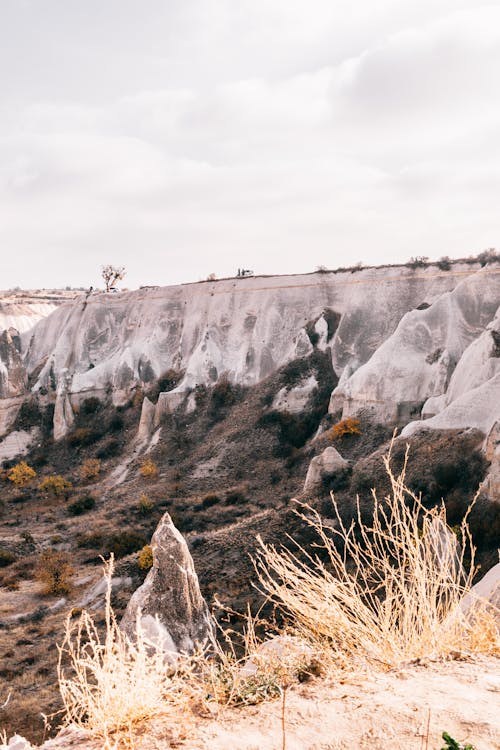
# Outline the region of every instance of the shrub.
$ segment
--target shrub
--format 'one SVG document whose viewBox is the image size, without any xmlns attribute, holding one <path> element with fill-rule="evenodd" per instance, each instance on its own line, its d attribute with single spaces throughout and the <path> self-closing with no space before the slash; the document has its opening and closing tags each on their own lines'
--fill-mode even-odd
<svg viewBox="0 0 500 750">
<path fill-rule="evenodd" d="M 16 556 L 7 550 L 0 549 L 0 568 L 8 566 L 16 561 Z"/>
<path fill-rule="evenodd" d="M 147 515 L 152 512 L 155 506 L 154 502 L 152 501 L 146 493 L 142 493 L 139 499 L 138 507 L 139 511 L 142 515 Z"/>
<path fill-rule="evenodd" d="M 246 487 L 242 486 L 232 488 L 226 492 L 226 504 L 237 504 L 244 503 L 248 502 L 248 498 L 246 492 Z"/>
<path fill-rule="evenodd" d="M 96 501 L 94 497 L 90 495 L 86 495 L 79 498 L 75 501 L 68 505 L 68 511 L 71 515 L 76 516 L 81 515 L 93 509 L 96 505 Z"/>
<path fill-rule="evenodd" d="M 153 554 L 151 545 L 147 543 L 140 551 L 138 557 L 138 565 L 141 570 L 148 570 L 152 567 L 153 563 Z"/>
<path fill-rule="evenodd" d="M 156 463 L 152 459 L 148 458 L 141 465 L 139 471 L 142 477 L 148 479 L 154 479 L 158 477 L 158 468 Z"/>
<path fill-rule="evenodd" d="M 335 424 L 325 435 L 333 440 L 341 438 L 345 435 L 350 434 L 354 434 L 358 435 L 361 434 L 360 423 L 360 419 L 351 418 L 347 418 Z"/>
<path fill-rule="evenodd" d="M 91 415 L 97 413 L 101 408 L 101 402 L 98 398 L 94 397 L 89 397 L 83 401 L 80 407 L 80 413 L 86 415 Z"/>
<path fill-rule="evenodd" d="M 82 480 L 87 481 L 85 480 L 95 479 L 99 475 L 101 468 L 101 460 L 94 458 L 89 458 L 84 461 L 80 468 L 79 473 Z"/>
<path fill-rule="evenodd" d="M 214 493 L 208 493 L 202 498 L 200 503 L 202 508 L 208 508 L 220 502 L 221 499 L 220 496 Z"/>
<path fill-rule="evenodd" d="M 225 406 L 229 406 L 235 403 L 237 394 L 237 389 L 230 381 L 227 374 L 223 374 L 219 379 L 212 389 L 211 395 L 212 409 L 215 411 Z"/>
<path fill-rule="evenodd" d="M 399 477 L 394 477 L 390 465 L 390 456 L 384 458 L 392 493 L 381 503 L 373 492 L 373 508 L 370 520 L 364 523 L 359 507 L 354 522 L 344 525 L 338 503 L 332 499 L 336 524 L 325 524 L 313 508 L 306 505 L 301 517 L 319 537 L 319 547 L 326 552 L 327 564 L 314 553 L 297 545 L 297 551 L 279 550 L 260 542 L 261 549 L 256 564 L 260 584 L 265 593 L 291 617 L 297 631 L 312 641 L 329 649 L 338 664 L 350 668 L 364 662 L 384 669 L 427 655 L 445 656 L 456 650 L 497 653 L 500 648 L 500 641 L 494 613 L 480 603 L 472 604 L 468 614 L 461 606 L 471 588 L 476 569 L 474 563 L 474 548 L 466 520 L 461 523 L 461 547 L 453 534 L 447 534 L 445 507 L 426 509 L 419 498 L 405 487 L 406 462 Z M 465 560 L 470 560 L 469 569 L 465 570 Z M 448 542 L 443 544 L 443 533 Z"/>
<path fill-rule="evenodd" d="M 76 429 L 68 436 L 67 441 L 70 447 L 89 446 L 100 440 L 103 434 L 100 428 L 80 427 Z"/>
<path fill-rule="evenodd" d="M 61 475 L 52 475 L 44 478 L 39 484 L 38 490 L 53 497 L 59 497 L 67 495 L 72 488 L 72 484 Z"/>
<path fill-rule="evenodd" d="M 452 262 L 450 258 L 447 256 L 443 256 L 437 261 L 437 265 L 440 270 L 446 271 L 450 270 L 452 266 Z"/>
<path fill-rule="evenodd" d="M 119 414 L 115 413 L 111 418 L 109 422 L 109 430 L 112 432 L 118 432 L 122 430 L 124 426 L 124 421 L 123 417 Z"/>
<path fill-rule="evenodd" d="M 106 540 L 109 552 L 112 552 L 116 558 L 120 558 L 138 551 L 147 543 L 147 541 L 144 534 L 129 530 L 125 530 L 121 532 L 113 534 Z"/>
<path fill-rule="evenodd" d="M 52 549 L 49 549 L 42 552 L 37 562 L 35 569 L 35 578 L 43 584 L 43 591 L 46 595 L 61 594 L 68 594 L 71 590 L 71 579 L 74 571 L 70 561 L 69 555 L 65 552 Z"/>
<path fill-rule="evenodd" d="M 18 487 L 23 487 L 30 483 L 36 476 L 36 471 L 29 466 L 25 461 L 22 461 L 14 466 L 8 473 L 8 479 Z"/>
<path fill-rule="evenodd" d="M 122 445 L 121 441 L 116 438 L 111 438 L 106 441 L 104 445 L 98 450 L 96 454 L 99 459 L 105 460 L 109 458 L 114 457 L 118 455 L 122 452 Z"/>
<path fill-rule="evenodd" d="M 412 256 L 406 265 L 409 267 L 414 269 L 427 267 L 429 264 L 429 258 L 426 256 Z"/>
<path fill-rule="evenodd" d="M 43 416 L 39 405 L 35 399 L 29 399 L 31 400 L 24 401 L 17 415 L 14 425 L 15 429 L 24 430 L 28 430 L 34 426 L 38 426 L 42 424 Z"/>
</svg>

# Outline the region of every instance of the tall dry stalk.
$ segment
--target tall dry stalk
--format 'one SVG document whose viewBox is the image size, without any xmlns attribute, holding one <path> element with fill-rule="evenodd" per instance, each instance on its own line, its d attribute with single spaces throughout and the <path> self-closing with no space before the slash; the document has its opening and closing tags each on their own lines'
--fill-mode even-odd
<svg viewBox="0 0 500 750">
<path fill-rule="evenodd" d="M 456 650 L 499 650 L 499 635 L 493 614 L 484 607 L 476 606 L 473 613 L 464 614 L 460 606 L 471 586 L 475 572 L 473 545 L 466 517 L 460 528 L 461 543 L 446 525 L 445 507 L 426 509 L 419 498 L 405 486 L 405 464 L 400 476 L 393 476 L 389 454 L 383 461 L 391 483 L 391 494 L 381 503 L 373 490 L 373 519 L 368 523 L 363 520 L 358 499 L 356 516 L 349 527 L 343 523 L 338 504 L 332 495 L 335 521 L 326 525 L 317 512 L 308 505 L 300 515 L 317 532 L 323 552 L 321 560 L 318 554 L 297 545 L 296 553 L 266 545 L 260 540 L 260 550 L 255 561 L 260 586 L 273 602 L 288 613 L 297 630 L 305 637 L 332 650 L 339 665 L 350 667 L 356 664 L 369 663 L 386 667 L 429 655 L 442 656 Z"/>
<path fill-rule="evenodd" d="M 118 742 L 124 737 L 129 737 L 135 725 L 155 716 L 171 718 L 173 727 L 185 727 L 190 708 L 203 694 L 203 689 L 195 674 L 196 657 L 183 657 L 177 654 L 175 667 L 160 647 L 146 638 L 138 618 L 136 638 L 133 642 L 121 631 L 111 606 L 111 579 L 113 571 L 113 558 L 105 564 L 105 576 L 108 582 L 105 604 L 105 634 L 101 637 L 91 615 L 84 611 L 74 624 L 68 616 L 63 643 L 59 648 L 58 680 L 65 713 L 65 722 L 88 730 L 105 741 L 105 747 Z"/>
</svg>

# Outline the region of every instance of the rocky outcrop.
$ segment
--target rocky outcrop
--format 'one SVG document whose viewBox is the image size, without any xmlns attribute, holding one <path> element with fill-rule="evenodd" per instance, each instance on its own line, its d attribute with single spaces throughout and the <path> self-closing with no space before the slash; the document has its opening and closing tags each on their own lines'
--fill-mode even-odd
<svg viewBox="0 0 500 750">
<path fill-rule="evenodd" d="M 342 472 L 348 467 L 348 463 L 338 452 L 333 446 L 328 446 L 322 453 L 311 460 L 306 477 L 304 488 L 304 492 L 311 491 L 326 478 Z"/>
<path fill-rule="evenodd" d="M 124 403 L 138 385 L 146 385 L 169 369 L 184 372 L 183 381 L 175 391 L 185 391 L 201 383 L 212 384 L 225 372 L 231 381 L 246 385 L 255 384 L 290 360 L 310 354 L 314 347 L 331 349 L 333 366 L 339 376 L 347 365 L 352 371 L 367 361 L 374 352 L 395 330 L 402 316 L 425 300 L 432 301 L 455 288 L 463 277 L 475 273 L 475 268 L 458 266 L 449 272 L 436 272 L 435 268 L 416 270 L 405 268 L 365 269 L 357 272 L 314 274 L 301 276 L 233 279 L 135 291 L 113 295 L 95 294 L 62 306 L 22 337 L 24 361 L 36 392 L 56 393 L 60 378 L 69 373 L 72 379 L 67 392 L 74 407 L 85 397 L 111 392 L 115 404 Z"/>
<path fill-rule="evenodd" d="M 198 579 L 190 553 L 183 537 L 174 525 L 167 512 L 160 522 L 152 538 L 153 565 L 144 582 L 132 595 L 121 623 L 121 627 L 131 638 L 135 637 L 138 615 L 143 630 L 148 638 L 159 645 L 167 652 L 177 652 L 192 653 L 195 647 L 213 636 L 213 622 L 207 606 L 200 592 Z"/>
<path fill-rule="evenodd" d="M 59 305 L 74 298 L 82 292 L 75 290 L 11 290 L 4 292 L 0 292 L 0 331 L 13 327 L 20 332 L 25 332 L 34 326 L 37 322 L 51 314 Z"/>
<path fill-rule="evenodd" d="M 484 330 L 493 320 L 500 301 L 500 274 L 497 270 L 485 269 L 461 281 L 454 290 L 444 293 L 434 302 L 405 314 L 393 334 L 380 345 L 369 361 L 349 376 L 341 380 L 332 395 L 330 412 L 342 411 L 342 418 L 368 413 L 377 421 L 406 425 L 411 419 L 420 418 L 422 407 L 427 417 L 446 406 L 446 399 L 440 401 L 447 392 L 449 402 L 474 388 L 497 371 L 498 362 L 491 364 L 489 354 L 492 342 L 491 332 Z M 479 373 L 478 360 L 482 358 L 483 366 Z"/>
</svg>

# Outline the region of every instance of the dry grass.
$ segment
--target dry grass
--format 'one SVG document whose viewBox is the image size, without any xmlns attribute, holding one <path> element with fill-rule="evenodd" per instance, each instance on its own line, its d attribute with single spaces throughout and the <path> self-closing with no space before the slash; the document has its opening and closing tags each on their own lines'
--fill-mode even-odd
<svg viewBox="0 0 500 750">
<path fill-rule="evenodd" d="M 261 587 L 276 604 L 289 615 L 298 633 L 334 656 L 336 663 L 350 669 L 368 663 L 386 668 L 423 657 L 444 657 L 455 651 L 500 652 L 499 634 L 493 613 L 479 604 L 466 616 L 460 606 L 471 587 L 475 572 L 474 547 L 465 517 L 460 529 L 461 544 L 447 526 L 444 506 L 429 510 L 405 485 L 405 467 L 398 477 L 393 476 L 388 455 L 384 460 L 391 484 L 391 494 L 381 503 L 373 490 L 373 518 L 369 523 L 363 520 L 358 502 L 357 517 L 348 528 L 343 524 L 339 507 L 332 495 L 335 519 L 327 524 L 310 506 L 303 506 L 302 518 L 317 531 L 322 555 L 299 547 L 295 553 L 262 544 L 255 563 Z"/>
<path fill-rule="evenodd" d="M 64 641 L 59 649 L 58 679 L 64 707 L 64 722 L 85 729 L 103 741 L 103 747 L 133 746 L 134 731 L 149 719 L 162 717 L 172 737 L 179 740 L 189 725 L 189 718 L 204 699 L 204 687 L 198 676 L 196 667 L 202 655 L 190 657 L 177 656 L 174 667 L 171 659 L 158 646 L 147 639 L 138 620 L 136 641 L 132 642 L 120 629 L 110 604 L 113 563 L 112 558 L 105 566 L 105 575 L 108 581 L 105 611 L 105 632 L 102 638 L 91 616 L 84 610 L 76 622 L 67 617 Z"/>
</svg>

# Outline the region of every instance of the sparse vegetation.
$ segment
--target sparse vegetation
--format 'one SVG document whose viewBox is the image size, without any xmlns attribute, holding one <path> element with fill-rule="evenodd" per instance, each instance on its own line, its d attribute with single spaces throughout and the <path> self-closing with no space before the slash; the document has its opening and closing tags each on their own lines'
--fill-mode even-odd
<svg viewBox="0 0 500 750">
<path fill-rule="evenodd" d="M 500 652 L 499 634 L 492 612 L 478 605 L 474 613 L 465 615 L 459 604 L 471 587 L 475 572 L 474 549 L 466 517 L 461 524 L 462 547 L 458 545 L 453 534 L 442 544 L 440 533 L 447 526 L 444 506 L 427 510 L 420 499 L 405 486 L 405 465 L 399 476 L 394 477 L 387 456 L 384 462 L 391 486 L 391 494 L 382 503 L 373 491 L 373 511 L 370 521 L 363 520 L 359 506 L 356 519 L 346 526 L 336 501 L 332 500 L 336 525 L 326 524 L 312 507 L 305 506 L 301 517 L 318 535 L 321 547 L 327 554 L 327 564 L 310 550 L 297 547 L 297 551 L 278 550 L 261 542 L 261 550 L 256 562 L 260 584 L 276 605 L 288 613 L 302 636 L 333 654 L 336 662 L 347 667 L 364 662 L 377 666 L 394 666 L 402 662 L 431 654 L 444 656 L 455 650 L 483 651 L 493 653 Z"/>
</svg>

